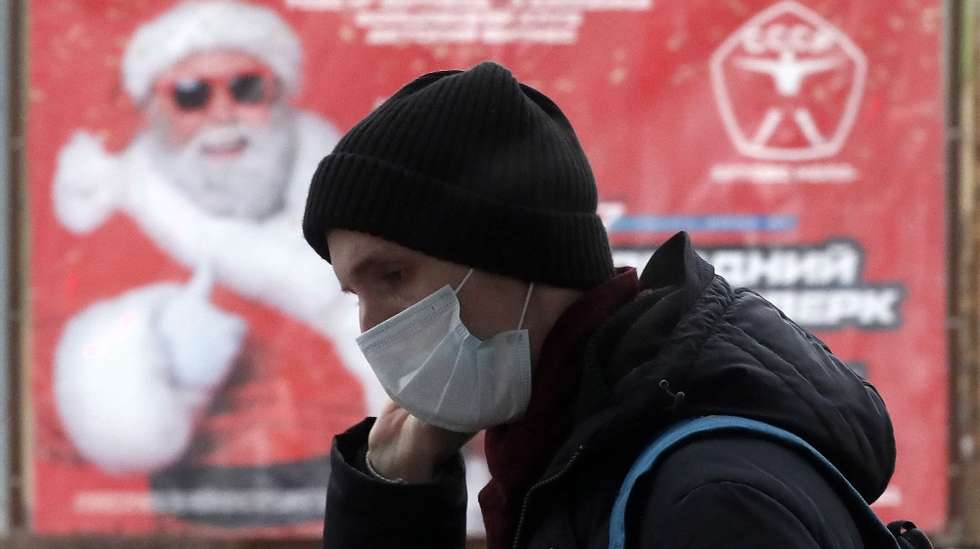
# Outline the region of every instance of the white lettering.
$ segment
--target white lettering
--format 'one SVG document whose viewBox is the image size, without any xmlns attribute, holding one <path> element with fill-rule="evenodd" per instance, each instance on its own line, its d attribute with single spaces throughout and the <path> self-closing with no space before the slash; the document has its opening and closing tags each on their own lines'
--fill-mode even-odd
<svg viewBox="0 0 980 549">
<path fill-rule="evenodd" d="M 813 329 L 835 329 L 851 326 L 861 329 L 896 328 L 901 322 L 901 308 L 905 293 L 901 286 L 893 284 L 868 284 L 862 278 L 863 250 L 851 241 L 830 241 L 821 245 L 776 247 L 718 248 L 699 250 L 699 254 L 714 266 L 716 273 L 726 279 L 732 287 L 747 287 L 758 291 L 800 325 Z M 614 249 L 614 263 L 618 266 L 644 267 L 654 252 L 653 248 Z"/>
<path fill-rule="evenodd" d="M 92 514 L 150 513 L 161 512 L 170 514 L 185 513 L 208 513 L 241 514 L 267 513 L 280 515 L 317 513 L 322 510 L 322 489 L 295 489 L 291 490 L 249 489 L 233 490 L 201 489 L 185 491 L 174 490 L 146 492 L 110 491 L 92 491 L 79 493 L 74 500 L 75 510 L 81 513 Z"/>
<path fill-rule="evenodd" d="M 893 287 L 877 288 L 825 289 L 801 290 L 767 290 L 762 292 L 764 296 L 786 314 L 789 318 L 806 327 L 818 329 L 837 328 L 845 326 L 854 326 L 862 328 L 889 328 L 898 326 L 900 321 L 898 309 L 901 299 L 901 289 Z"/>
<path fill-rule="evenodd" d="M 719 274 L 729 280 L 733 285 L 756 288 L 771 287 L 853 285 L 858 281 L 861 261 L 861 252 L 850 243 L 835 242 L 824 247 L 810 248 L 746 248 L 720 249 L 703 252 Z"/>
<path fill-rule="evenodd" d="M 586 13 L 598 11 L 640 11 L 652 9 L 652 0 L 510 0 L 502 4 L 489 0 L 286 0 L 289 8 L 326 11 L 353 11 L 355 26 L 366 31 L 365 42 L 374 45 L 389 45 L 447 43 L 481 43 L 493 45 L 514 42 L 524 42 L 554 44 L 574 44 Z"/>
<path fill-rule="evenodd" d="M 801 183 L 812 183 L 833 184 L 852 183 L 858 179 L 859 173 L 853 165 L 841 163 L 826 163 L 797 165 L 774 163 L 731 163 L 713 165 L 709 175 L 710 180 L 715 183 L 724 184 L 743 182 L 766 185 Z"/>
<path fill-rule="evenodd" d="M 781 23 L 775 23 L 763 28 L 756 26 L 745 30 L 742 35 L 742 45 L 749 54 L 760 55 L 767 52 L 786 52 L 816 54 L 826 52 L 834 46 L 834 35 L 826 29 L 812 27 L 802 23 L 788 25 Z"/>
</svg>

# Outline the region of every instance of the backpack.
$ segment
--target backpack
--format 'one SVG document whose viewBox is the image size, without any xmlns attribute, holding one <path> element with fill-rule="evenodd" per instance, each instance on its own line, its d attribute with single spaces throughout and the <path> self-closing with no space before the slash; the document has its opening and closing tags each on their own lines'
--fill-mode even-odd
<svg viewBox="0 0 980 549">
<path fill-rule="evenodd" d="M 625 549 L 625 517 L 630 493 L 638 478 L 653 469 L 666 451 L 677 447 L 697 436 L 720 432 L 747 432 L 783 443 L 809 456 L 824 476 L 834 483 L 858 512 L 856 519 L 879 529 L 885 538 L 894 540 L 894 544 L 887 549 L 932 549 L 932 545 L 926 536 L 909 521 L 896 521 L 885 526 L 860 494 L 829 460 L 803 439 L 789 432 L 759 421 L 735 416 L 715 415 L 685 420 L 673 425 L 663 432 L 642 452 L 629 471 L 614 502 L 609 529 L 609 549 Z"/>
</svg>

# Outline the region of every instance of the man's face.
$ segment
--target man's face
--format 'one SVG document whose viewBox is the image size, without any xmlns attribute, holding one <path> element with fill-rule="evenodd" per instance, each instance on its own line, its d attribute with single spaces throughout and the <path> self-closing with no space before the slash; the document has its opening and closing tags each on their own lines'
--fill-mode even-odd
<svg viewBox="0 0 980 549">
<path fill-rule="evenodd" d="M 149 133 L 157 167 L 163 171 L 200 206 L 215 214 L 254 218 L 261 218 L 280 209 L 291 166 L 295 135 L 293 113 L 285 102 L 282 84 L 271 70 L 252 56 L 240 52 L 214 51 L 193 54 L 160 74 L 155 82 L 149 103 L 146 107 L 150 124 Z"/>
<path fill-rule="evenodd" d="M 363 332 L 392 317 L 446 285 L 457 288 L 470 268 L 441 260 L 367 234 L 339 229 L 329 231 L 327 239 L 334 271 L 345 292 L 355 294 L 358 298 L 360 326 Z M 458 295 L 463 323 L 478 338 L 485 339 L 504 331 L 516 329 L 528 287 L 526 283 L 513 279 L 476 270 Z"/>
</svg>

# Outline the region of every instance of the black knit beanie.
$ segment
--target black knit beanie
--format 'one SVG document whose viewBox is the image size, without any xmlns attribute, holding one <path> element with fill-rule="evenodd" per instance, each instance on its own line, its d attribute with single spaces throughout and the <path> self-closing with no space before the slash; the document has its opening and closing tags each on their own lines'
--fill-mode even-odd
<svg viewBox="0 0 980 549">
<path fill-rule="evenodd" d="M 563 287 L 585 289 L 606 280 L 614 273 L 606 232 L 596 212 L 597 192 L 591 168 L 568 120 L 550 99 L 530 87 L 519 83 L 505 67 L 486 61 L 468 71 L 444 71 L 427 74 L 408 84 L 356 125 L 321 162 L 312 179 L 303 222 L 304 238 L 329 263 L 330 257 L 325 235 L 333 227 L 360 231 L 448 261 L 515 278 Z"/>
</svg>

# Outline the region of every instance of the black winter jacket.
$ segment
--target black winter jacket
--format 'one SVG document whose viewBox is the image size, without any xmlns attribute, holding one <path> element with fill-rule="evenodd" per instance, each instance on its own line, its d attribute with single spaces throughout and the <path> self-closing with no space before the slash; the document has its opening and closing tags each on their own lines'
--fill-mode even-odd
<svg viewBox="0 0 980 549">
<path fill-rule="evenodd" d="M 592 337 L 577 369 L 582 374 L 576 428 L 551 461 L 547 474 L 527 493 L 512 548 L 598 549 L 607 546 L 610 508 L 626 472 L 640 451 L 666 426 L 680 419 L 712 414 L 738 415 L 763 421 L 797 434 L 823 453 L 870 502 L 882 493 L 894 469 L 895 449 L 891 423 L 879 394 L 834 356 L 826 346 L 753 291 L 732 288 L 697 255 L 682 232 L 657 250 L 640 279 L 645 290 L 623 307 Z M 654 472 L 635 486 L 627 516 L 627 547 L 667 549 L 736 548 L 853 548 L 894 546 L 894 540 L 875 539 L 876 531 L 859 522 L 808 459 L 777 443 L 741 434 L 695 440 L 670 454 Z M 437 549 L 464 547 L 466 498 L 461 459 L 448 464 L 431 484 L 405 486 L 385 484 L 364 472 L 363 454 L 371 422 L 370 418 L 334 440 L 323 545 L 328 549 L 413 547 Z"/>
</svg>

